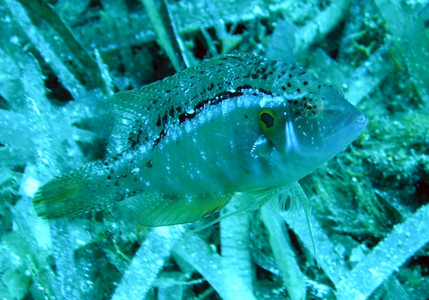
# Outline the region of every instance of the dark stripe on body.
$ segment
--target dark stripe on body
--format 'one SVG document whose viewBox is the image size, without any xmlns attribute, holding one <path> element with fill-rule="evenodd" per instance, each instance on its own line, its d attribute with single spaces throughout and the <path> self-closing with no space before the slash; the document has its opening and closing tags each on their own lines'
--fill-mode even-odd
<svg viewBox="0 0 429 300">
<path fill-rule="evenodd" d="M 189 113 L 185 112 L 178 116 L 179 124 L 181 124 L 196 117 L 199 113 L 203 111 L 204 107 L 207 105 L 211 106 L 220 104 L 223 101 L 234 97 L 238 97 L 244 95 L 246 91 L 256 90 L 260 93 L 266 95 L 272 96 L 272 93 L 261 88 L 254 88 L 249 85 L 244 85 L 236 88 L 234 92 L 229 92 L 229 91 L 218 93 L 214 97 L 200 101 L 193 108 L 193 113 Z M 162 130 L 160 133 L 159 137 L 154 141 L 153 148 L 157 146 L 165 137 L 168 134 L 165 130 L 165 126 L 167 123 L 167 118 L 163 118 L 162 126 Z M 258 95 L 254 92 L 249 94 Z"/>
</svg>

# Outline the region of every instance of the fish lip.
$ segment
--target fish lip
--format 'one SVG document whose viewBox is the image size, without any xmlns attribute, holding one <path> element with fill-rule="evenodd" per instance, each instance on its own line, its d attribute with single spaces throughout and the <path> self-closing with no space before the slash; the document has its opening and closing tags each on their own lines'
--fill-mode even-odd
<svg viewBox="0 0 429 300">
<path fill-rule="evenodd" d="M 343 141 L 348 141 L 344 147 L 351 143 L 358 136 L 362 133 L 367 124 L 367 118 L 365 114 L 361 111 L 357 111 L 349 115 L 343 122 L 336 127 L 331 129 L 324 137 L 325 142 L 332 141 L 337 144 Z M 338 126 L 342 127 L 338 130 Z"/>
</svg>

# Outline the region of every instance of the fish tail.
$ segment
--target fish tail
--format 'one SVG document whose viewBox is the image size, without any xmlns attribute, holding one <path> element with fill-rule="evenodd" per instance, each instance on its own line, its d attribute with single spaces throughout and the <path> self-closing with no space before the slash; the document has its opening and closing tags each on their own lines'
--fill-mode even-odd
<svg viewBox="0 0 429 300">
<path fill-rule="evenodd" d="M 33 199 L 33 203 L 37 214 L 43 218 L 57 218 L 76 215 L 87 212 L 101 210 L 107 208 L 112 202 L 112 196 L 109 195 L 105 185 L 101 184 L 100 172 L 94 172 L 94 165 L 89 165 L 60 176 L 56 177 L 41 187 L 36 193 Z"/>
</svg>

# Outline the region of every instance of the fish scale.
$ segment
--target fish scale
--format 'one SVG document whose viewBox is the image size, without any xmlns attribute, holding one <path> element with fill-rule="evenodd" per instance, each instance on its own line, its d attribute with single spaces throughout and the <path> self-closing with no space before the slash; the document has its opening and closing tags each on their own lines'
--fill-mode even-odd
<svg viewBox="0 0 429 300">
<path fill-rule="evenodd" d="M 104 102 L 100 111 L 112 130 L 108 147 L 109 154 L 104 160 L 91 163 L 69 173 L 58 176 L 40 188 L 33 199 L 37 213 L 42 217 L 53 218 L 77 214 L 94 210 L 102 210 L 121 202 L 141 225 L 154 226 L 192 222 L 226 205 L 234 193 L 247 193 L 259 202 L 268 189 L 293 183 L 333 156 L 352 141 L 363 130 L 366 121 L 362 113 L 346 101 L 341 93 L 333 87 L 323 85 L 299 68 L 286 64 L 247 54 L 237 54 L 210 59 L 166 79 L 137 89 L 116 94 Z"/>
</svg>

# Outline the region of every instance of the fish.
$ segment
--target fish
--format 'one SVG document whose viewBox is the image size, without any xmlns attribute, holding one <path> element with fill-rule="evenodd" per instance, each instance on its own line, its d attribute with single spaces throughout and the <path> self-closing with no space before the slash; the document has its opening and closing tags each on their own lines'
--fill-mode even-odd
<svg viewBox="0 0 429 300">
<path fill-rule="evenodd" d="M 40 217 L 49 219 L 76 216 L 95 211 L 101 211 L 121 205 L 144 226 L 161 226 L 194 222 L 224 207 L 234 194 L 255 195 L 256 205 L 262 205 L 270 190 L 294 183 L 337 154 L 361 134 L 367 122 L 364 114 L 346 100 L 343 94 L 336 88 L 322 83 L 299 67 L 251 54 L 230 54 L 205 60 L 170 77 L 132 90 L 119 92 L 103 101 L 100 112 L 109 131 L 106 157 L 55 177 L 39 188 L 33 199 L 35 211 Z"/>
</svg>

